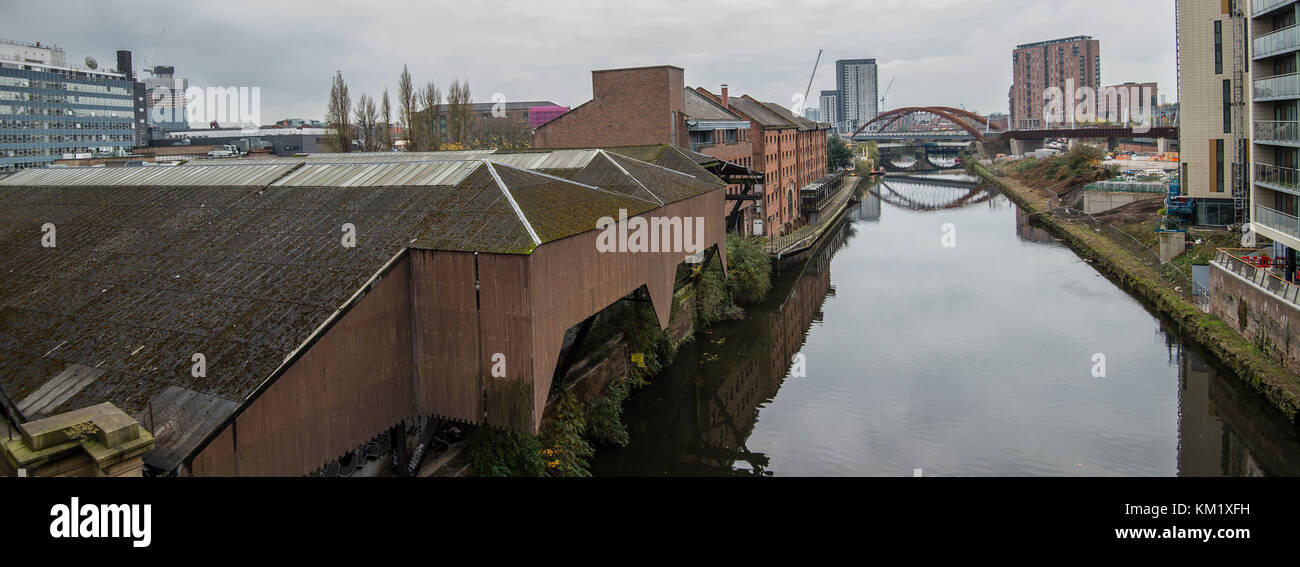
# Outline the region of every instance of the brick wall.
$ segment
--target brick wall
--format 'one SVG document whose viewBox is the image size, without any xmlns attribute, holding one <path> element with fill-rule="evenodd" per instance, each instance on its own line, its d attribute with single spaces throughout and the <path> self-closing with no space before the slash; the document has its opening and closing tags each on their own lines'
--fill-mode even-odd
<svg viewBox="0 0 1300 567">
<path fill-rule="evenodd" d="M 682 68 L 669 66 L 592 71 L 593 99 L 534 131 L 533 146 L 543 148 L 600 147 L 667 143 L 689 148 L 689 140 L 684 113 L 684 77 Z"/>
</svg>

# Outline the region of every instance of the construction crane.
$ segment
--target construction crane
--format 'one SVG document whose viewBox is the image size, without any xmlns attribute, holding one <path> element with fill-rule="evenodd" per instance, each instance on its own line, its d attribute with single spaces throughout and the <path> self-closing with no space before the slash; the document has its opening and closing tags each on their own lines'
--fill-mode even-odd
<svg viewBox="0 0 1300 567">
<path fill-rule="evenodd" d="M 153 65 L 157 64 L 157 59 L 163 44 L 165 33 L 165 28 L 161 28 L 156 48 L 151 59 L 144 60 L 145 70 L 152 73 Z"/>
<path fill-rule="evenodd" d="M 823 50 L 819 49 L 813 69 L 803 99 L 804 106 L 808 106 L 808 99 L 817 70 Z M 802 108 L 799 113 L 802 114 Z"/>
<path fill-rule="evenodd" d="M 879 111 L 882 112 L 885 110 L 886 98 L 887 95 L 892 88 L 892 87 L 897 77 L 893 77 L 887 87 L 883 92 L 880 97 L 880 106 Z"/>
</svg>

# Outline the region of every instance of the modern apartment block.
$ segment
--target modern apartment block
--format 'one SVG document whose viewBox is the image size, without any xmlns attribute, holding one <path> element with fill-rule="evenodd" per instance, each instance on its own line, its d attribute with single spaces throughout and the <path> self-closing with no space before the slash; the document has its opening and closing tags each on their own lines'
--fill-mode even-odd
<svg viewBox="0 0 1300 567">
<path fill-rule="evenodd" d="M 1010 95 L 1012 129 L 1036 129 L 1062 125 L 1071 121 L 1069 116 L 1058 122 L 1043 116 L 1046 102 L 1043 94 L 1049 88 L 1056 87 L 1065 92 L 1084 87 L 1098 90 L 1101 82 L 1100 42 L 1089 36 L 1078 36 L 1020 45 L 1012 51 L 1013 83 Z"/>
<path fill-rule="evenodd" d="M 62 49 L 56 46 L 0 40 L 0 172 L 9 172 L 28 167 L 46 165 L 68 154 L 112 153 L 131 150 L 145 140 L 143 85 L 134 81 L 129 66 L 130 52 L 119 52 L 118 59 L 128 67 L 115 71 L 97 70 L 98 64 L 89 58 L 84 67 L 69 65 Z"/>
<path fill-rule="evenodd" d="M 1248 169 L 1248 155 L 1244 92 L 1249 80 L 1249 69 L 1245 64 L 1244 41 L 1244 15 L 1234 16 L 1226 0 L 1177 0 L 1176 5 L 1178 71 L 1180 178 L 1182 193 L 1192 201 L 1195 211 L 1194 224 L 1202 226 L 1224 226 L 1245 221 L 1245 175 Z M 1239 198 L 1234 201 L 1234 187 Z"/>
<path fill-rule="evenodd" d="M 878 72 L 876 59 L 851 59 L 836 61 L 836 71 L 837 115 L 834 124 L 837 131 L 853 131 L 876 117 L 879 111 Z"/>
<path fill-rule="evenodd" d="M 839 110 L 838 105 L 839 95 L 839 91 L 833 90 L 824 90 L 820 92 L 819 104 L 820 114 L 820 121 L 831 124 L 833 129 L 838 130 L 839 118 Z"/>
<path fill-rule="evenodd" d="M 1300 56 L 1300 28 L 1296 24 L 1300 4 L 1295 0 L 1255 0 L 1249 6 L 1251 49 L 1250 64 L 1253 80 L 1251 111 L 1253 115 L 1253 186 L 1250 192 L 1250 219 L 1257 234 L 1276 242 L 1275 258 L 1286 260 L 1288 277 L 1293 280 L 1298 266 L 1296 249 L 1300 249 L 1300 162 L 1297 155 L 1300 144 L 1300 76 L 1297 72 L 1297 61 Z M 1237 6 L 1244 13 L 1246 8 Z"/>
<path fill-rule="evenodd" d="M 146 106 L 148 113 L 148 124 L 163 131 L 185 130 L 189 128 L 186 112 L 186 91 L 188 87 L 188 79 L 174 77 L 175 70 L 174 66 L 154 66 L 144 70 L 152 75 L 144 80 L 146 95 Z"/>
<path fill-rule="evenodd" d="M 1102 87 L 1097 95 L 1097 114 L 1099 118 L 1114 119 L 1119 122 L 1136 122 L 1146 118 L 1141 113 L 1154 113 L 1160 105 L 1158 83 L 1154 82 L 1126 82 L 1126 83 Z"/>
</svg>

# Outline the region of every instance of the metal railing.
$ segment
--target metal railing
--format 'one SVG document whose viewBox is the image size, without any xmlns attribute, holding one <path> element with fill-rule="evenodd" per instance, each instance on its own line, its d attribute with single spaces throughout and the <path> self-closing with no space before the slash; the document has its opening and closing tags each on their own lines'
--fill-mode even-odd
<svg viewBox="0 0 1300 567">
<path fill-rule="evenodd" d="M 1294 121 L 1262 121 L 1256 120 L 1254 127 L 1254 133 L 1255 141 L 1262 143 L 1277 142 L 1293 144 L 1300 144 L 1300 122 Z"/>
<path fill-rule="evenodd" d="M 1255 205 L 1255 214 L 1252 221 L 1297 239 L 1300 239 L 1300 219 L 1295 216 L 1260 205 Z"/>
<path fill-rule="evenodd" d="M 1294 97 L 1300 97 L 1300 74 L 1294 73 L 1254 80 L 1254 96 L 1255 100 L 1266 99 L 1276 99 Z"/>
<path fill-rule="evenodd" d="M 1276 55 L 1300 48 L 1300 26 L 1293 25 L 1263 35 L 1253 40 L 1253 58 L 1259 59 Z"/>
<path fill-rule="evenodd" d="M 1263 267 L 1253 258 L 1258 258 L 1258 251 L 1249 249 L 1218 249 L 1213 263 L 1224 269 L 1250 281 L 1254 285 L 1284 300 L 1294 304 L 1300 305 L 1300 286 L 1292 283 L 1274 273 L 1269 268 Z"/>
<path fill-rule="evenodd" d="M 1258 16 L 1286 4 L 1295 2 L 1297 0 L 1254 0 L 1252 3 L 1252 16 Z"/>
<path fill-rule="evenodd" d="M 1272 186 L 1286 190 L 1300 191 L 1300 170 L 1268 164 L 1256 164 L 1255 173 L 1255 182 Z"/>
</svg>

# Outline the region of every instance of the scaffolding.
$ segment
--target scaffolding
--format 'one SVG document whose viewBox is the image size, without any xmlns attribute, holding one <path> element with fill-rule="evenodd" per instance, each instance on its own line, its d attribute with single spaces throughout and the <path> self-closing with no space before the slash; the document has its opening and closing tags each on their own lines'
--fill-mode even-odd
<svg viewBox="0 0 1300 567">
<path fill-rule="evenodd" d="M 1247 128 L 1248 103 L 1245 93 L 1246 73 L 1248 50 L 1246 2 L 1239 0 L 1231 0 L 1230 5 L 1230 19 L 1233 36 L 1233 51 L 1232 100 L 1231 104 L 1233 147 L 1234 155 L 1231 180 L 1234 211 L 1234 225 L 1249 222 L 1249 156 Z"/>
</svg>

